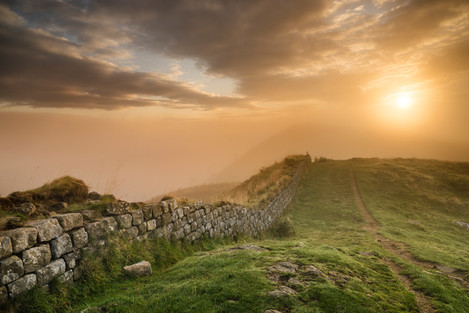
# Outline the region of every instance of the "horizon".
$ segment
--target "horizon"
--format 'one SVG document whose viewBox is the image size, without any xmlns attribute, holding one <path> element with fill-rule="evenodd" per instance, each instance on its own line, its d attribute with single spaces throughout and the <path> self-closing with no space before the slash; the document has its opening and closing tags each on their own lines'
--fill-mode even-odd
<svg viewBox="0 0 469 313">
<path fill-rule="evenodd" d="M 424 0 L 274 1 L 136 1 L 56 1 L 40 2 L 23 0 L 0 4 L 0 32 L 2 68 L 0 72 L 0 195 L 37 187 L 60 176 L 69 175 L 82 179 L 94 190 L 134 201 L 145 201 L 159 194 L 185 187 L 227 181 L 240 181 L 254 174 L 260 168 L 291 154 L 308 154 L 334 159 L 361 157 L 438 159 L 469 162 L 469 105 L 469 2 L 461 0 Z"/>
</svg>

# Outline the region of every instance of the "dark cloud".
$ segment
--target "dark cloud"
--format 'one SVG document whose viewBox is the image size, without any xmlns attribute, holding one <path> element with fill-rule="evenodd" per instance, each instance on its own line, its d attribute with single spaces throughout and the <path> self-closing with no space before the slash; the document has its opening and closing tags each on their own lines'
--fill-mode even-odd
<svg viewBox="0 0 469 313">
<path fill-rule="evenodd" d="M 388 75 L 384 67 L 411 61 L 423 67 L 443 49 L 448 49 L 459 42 L 458 38 L 468 31 L 468 25 L 464 18 L 469 13 L 469 6 L 465 0 L 349 1 L 339 4 L 323 0 L 270 0 L 183 0 L 179 1 L 163 0 L 126 1 L 122 0 L 70 1 L 40 1 L 24 0 L 7 2 L 17 17 L 8 9 L 4 10 L 2 20 L 11 24 L 2 27 L 2 41 L 1 54 L 3 65 L 0 88 L 2 99 L 8 103 L 38 106 L 96 107 L 105 108 L 150 105 L 203 108 L 242 106 L 257 101 L 317 101 L 335 103 L 359 103 L 363 98 L 362 86 L 373 76 Z M 208 73 L 233 78 L 237 83 L 237 92 L 246 98 L 215 97 L 164 76 L 123 67 L 133 63 L 126 57 L 136 51 L 161 54 L 174 59 L 188 58 L 196 61 L 200 68 Z M 404 56 L 400 54 L 404 50 L 413 55 Z M 21 15 L 23 22 L 18 24 Z"/>
<path fill-rule="evenodd" d="M 134 106 L 160 105 L 174 107 L 187 107 L 207 109 L 228 106 L 245 106 L 246 102 L 241 99 L 226 97 L 219 97 L 200 92 L 186 84 L 165 78 L 152 73 L 126 71 L 114 65 L 92 57 L 87 57 L 80 54 L 80 46 L 63 38 L 55 37 L 41 30 L 25 28 L 23 23 L 9 24 L 2 23 L 0 30 L 0 57 L 2 64 L 2 69 L 0 77 L 0 98 L 4 103 L 18 105 L 27 105 L 35 107 L 101 108 L 106 109 Z M 15 16 L 10 12 L 3 11 L 3 15 Z"/>
</svg>

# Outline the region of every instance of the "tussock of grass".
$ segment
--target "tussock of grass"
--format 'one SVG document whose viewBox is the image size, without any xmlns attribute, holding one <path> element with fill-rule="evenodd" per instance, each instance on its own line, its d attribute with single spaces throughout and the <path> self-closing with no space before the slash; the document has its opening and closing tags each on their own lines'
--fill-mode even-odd
<svg viewBox="0 0 469 313">
<path fill-rule="evenodd" d="M 26 191 L 20 191 L 12 193 L 7 197 L 13 204 L 18 205 L 22 203 L 28 202 L 36 204 L 48 205 L 53 204 L 58 202 L 77 203 L 85 201 L 88 195 L 88 186 L 81 180 L 68 176 L 64 176 L 42 186 L 38 188 Z"/>
</svg>

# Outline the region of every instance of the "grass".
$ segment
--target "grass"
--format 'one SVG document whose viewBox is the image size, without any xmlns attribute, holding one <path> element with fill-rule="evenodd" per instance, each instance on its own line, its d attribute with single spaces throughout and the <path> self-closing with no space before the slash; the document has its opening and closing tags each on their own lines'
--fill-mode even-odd
<svg viewBox="0 0 469 313">
<path fill-rule="evenodd" d="M 266 204 L 280 191 L 284 189 L 291 181 L 298 168 L 299 164 L 305 160 L 309 160 L 309 156 L 299 155 L 286 157 L 282 162 L 261 169 L 258 173 L 239 185 L 233 188 L 229 193 L 228 200 L 233 202 L 240 203 L 249 206 L 261 205 Z"/>
<path fill-rule="evenodd" d="M 419 312 L 414 296 L 382 260 L 392 258 L 402 269 L 402 274 L 410 277 L 414 289 L 422 291 L 430 300 L 437 312 L 466 312 L 469 305 L 469 294 L 456 283 L 432 270 L 424 270 L 385 251 L 363 227 L 365 223 L 355 202 L 350 177 L 350 165 L 354 168 L 362 197 L 375 218 L 383 225 L 382 234 L 389 238 L 400 238 L 412 247 L 420 242 L 424 246 L 414 250 L 422 257 L 438 251 L 440 243 L 427 243 L 420 237 L 422 230 L 408 225 L 409 216 L 425 229 L 428 236 L 440 236 L 451 252 L 444 258 L 435 253 L 435 257 L 443 264 L 449 265 L 466 261 L 464 254 L 452 255 L 453 251 L 467 252 L 467 241 L 461 241 L 460 230 L 446 224 L 459 219 L 465 220 L 465 213 L 459 212 L 466 203 L 463 171 L 458 170 L 459 164 L 431 161 L 427 164 L 412 160 L 357 160 L 341 161 L 323 160 L 310 165 L 287 214 L 261 239 L 242 238 L 239 242 L 219 241 L 202 241 L 194 246 L 178 242 L 170 244 L 164 241 L 136 242 L 132 243 L 116 240 L 109 249 L 92 255 L 88 262 L 90 268 L 83 282 L 70 289 L 56 288 L 56 294 L 44 295 L 38 289 L 29 294 L 22 312 L 79 312 L 87 308 L 98 308 L 108 312 L 263 312 L 269 308 L 285 312 Z M 121 266 L 146 259 L 152 263 L 154 275 L 143 278 L 129 278 L 122 275 Z M 300 265 L 299 272 L 279 275 L 277 280 L 270 280 L 269 266 L 286 261 Z M 297 295 L 281 298 L 275 298 L 267 294 L 281 285 L 289 286 L 297 291 Z M 266 249 L 262 252 L 229 248 L 251 243 Z M 448 196 L 458 197 L 457 205 L 438 207 L 433 201 L 449 204 Z M 311 264 L 324 274 L 317 276 L 307 274 L 304 269 Z M 428 183 L 415 183 L 415 195 L 405 190 L 419 177 Z M 291 277 L 303 282 L 304 287 L 288 282 Z M 446 168 L 453 168 L 455 172 L 445 174 Z M 414 206 L 421 209 L 417 212 L 411 212 Z M 379 162 L 384 162 L 384 174 Z"/>
<path fill-rule="evenodd" d="M 412 253 L 421 259 L 443 264 L 469 272 L 469 254 L 468 231 L 454 222 L 460 221 L 469 222 L 469 163 L 447 162 L 428 160 L 404 159 L 356 159 L 351 161 L 363 201 L 374 217 L 382 226 L 380 230 L 385 237 L 393 240 L 402 242 L 409 246 Z"/>
</svg>

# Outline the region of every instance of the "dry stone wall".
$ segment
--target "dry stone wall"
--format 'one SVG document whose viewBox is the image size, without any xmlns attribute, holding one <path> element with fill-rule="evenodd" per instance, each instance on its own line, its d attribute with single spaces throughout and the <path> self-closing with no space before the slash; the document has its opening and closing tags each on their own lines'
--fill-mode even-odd
<svg viewBox="0 0 469 313">
<path fill-rule="evenodd" d="M 107 234 L 114 233 L 134 239 L 144 239 L 163 237 L 169 240 L 183 239 L 193 241 L 203 237 L 214 237 L 233 236 L 239 233 L 255 236 L 269 227 L 287 208 L 295 193 L 306 165 L 306 160 L 300 165 L 290 184 L 276 196 L 272 201 L 262 208 L 249 209 L 242 206 L 228 204 L 219 206 L 199 202 L 192 205 L 180 206 L 175 199 L 147 205 L 142 208 L 132 210 L 131 205 L 124 201 L 109 203 L 102 214 L 106 217 L 97 217 L 95 213 L 88 211 L 56 215 L 47 219 L 31 221 L 26 226 L 12 230 L 0 232 L 0 304 L 16 297 L 38 285 L 48 288 L 48 283 L 57 278 L 64 283 L 70 283 L 81 278 L 82 269 L 80 262 L 83 249 L 91 249 L 95 245 L 106 245 Z"/>
</svg>

